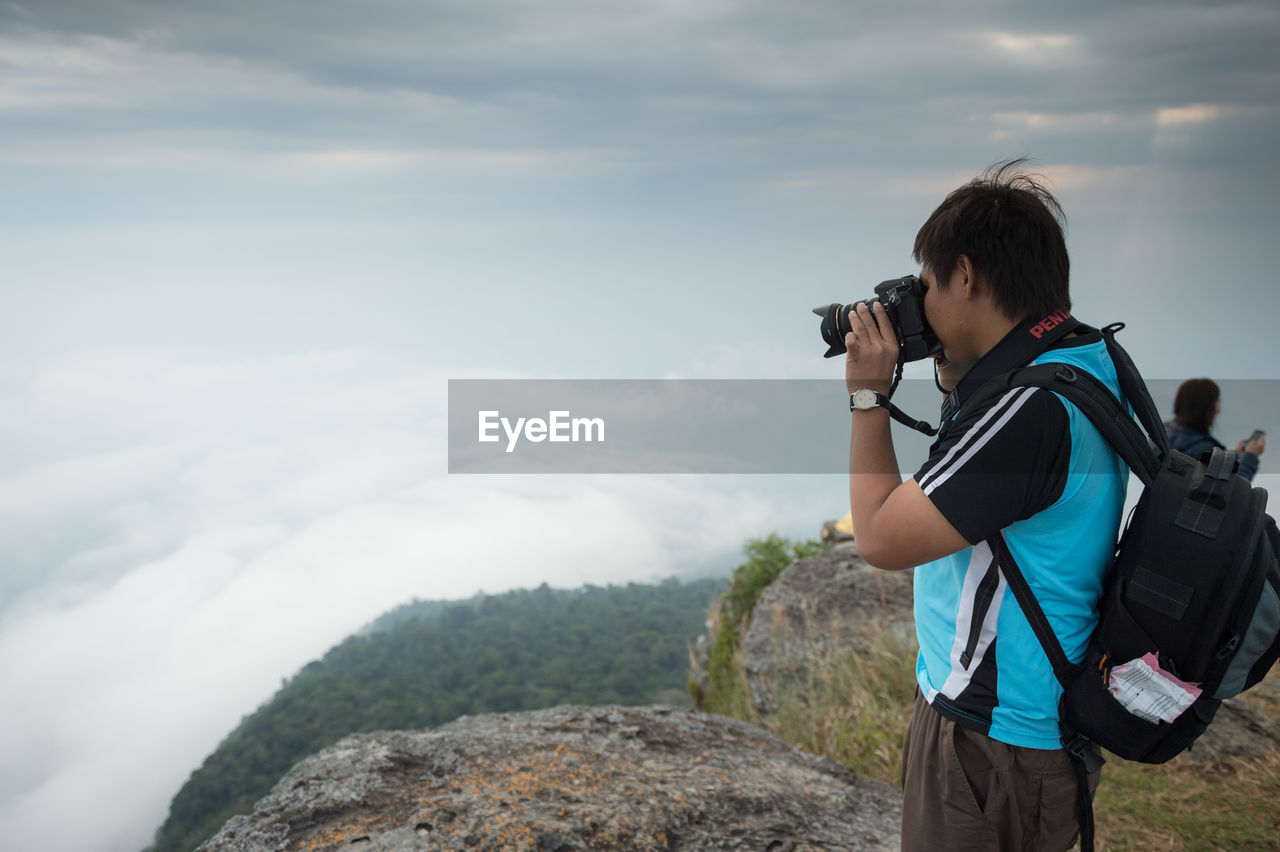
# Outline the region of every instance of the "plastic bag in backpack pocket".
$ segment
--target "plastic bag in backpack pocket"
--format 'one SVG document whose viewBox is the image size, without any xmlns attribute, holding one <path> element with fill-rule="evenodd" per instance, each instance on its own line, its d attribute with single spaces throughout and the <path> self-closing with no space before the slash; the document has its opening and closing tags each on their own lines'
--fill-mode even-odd
<svg viewBox="0 0 1280 852">
<path fill-rule="evenodd" d="M 1079 732 L 1098 745 L 1121 758 L 1148 763 L 1163 763 L 1185 750 L 1206 728 L 1221 702 L 1203 695 L 1171 723 L 1148 721 L 1129 712 L 1111 693 L 1108 682 L 1112 666 L 1096 642 L 1090 648 L 1080 673 L 1063 694 L 1060 707 L 1060 715 L 1067 730 Z"/>
</svg>

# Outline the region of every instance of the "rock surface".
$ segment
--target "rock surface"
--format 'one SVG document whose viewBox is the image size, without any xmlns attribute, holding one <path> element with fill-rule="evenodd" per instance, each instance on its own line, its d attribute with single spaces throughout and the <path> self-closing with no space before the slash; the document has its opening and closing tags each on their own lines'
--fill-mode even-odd
<svg viewBox="0 0 1280 852">
<path fill-rule="evenodd" d="M 830 761 L 798 751 L 764 730 L 727 718 L 661 706 L 637 707 L 559 707 L 530 713 L 465 717 L 434 731 L 356 734 L 296 765 L 258 805 L 251 816 L 234 817 L 200 852 L 285 852 L 289 850 L 559 850 L 849 850 L 898 848 L 901 793 L 887 784 L 855 776 Z"/>
<path fill-rule="evenodd" d="M 1276 667 L 1263 681 L 1244 693 L 1223 702 L 1205 733 L 1194 742 L 1191 748 L 1175 759 L 1204 767 L 1240 760 L 1258 759 L 1280 750 L 1280 667 Z"/>
<path fill-rule="evenodd" d="M 850 543 L 837 545 L 831 551 L 796 561 L 761 593 L 742 644 L 743 664 L 758 713 L 767 718 L 775 707 L 777 690 L 804 685 L 811 670 L 827 659 L 867 652 L 872 644 L 883 640 L 886 634 L 898 641 L 913 643 L 915 639 L 912 605 L 912 571 L 887 572 L 870 566 Z"/>
</svg>

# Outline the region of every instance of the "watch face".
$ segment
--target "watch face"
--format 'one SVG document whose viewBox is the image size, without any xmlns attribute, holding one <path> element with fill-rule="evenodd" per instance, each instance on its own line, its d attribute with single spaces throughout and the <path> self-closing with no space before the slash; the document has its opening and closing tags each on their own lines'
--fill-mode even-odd
<svg viewBox="0 0 1280 852">
<path fill-rule="evenodd" d="M 862 410 L 868 410 L 877 407 L 876 392 L 868 388 L 863 388 L 854 392 L 852 399 L 852 404 L 855 409 Z"/>
</svg>

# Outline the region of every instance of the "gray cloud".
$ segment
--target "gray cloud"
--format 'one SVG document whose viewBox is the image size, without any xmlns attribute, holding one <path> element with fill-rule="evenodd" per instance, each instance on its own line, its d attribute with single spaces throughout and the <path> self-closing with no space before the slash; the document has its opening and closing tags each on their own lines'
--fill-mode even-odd
<svg viewBox="0 0 1280 852">
<path fill-rule="evenodd" d="M 1280 176 L 1271 150 L 1280 132 L 1280 11 L 1271 3 L 894 4 L 712 2 L 176 2 L 31 0 L 0 4 L 0 233 L 5 243 L 5 306 L 0 322 L 0 697 L 11 735 L 1 741 L 0 817 L 20 841 L 40 825 L 32 816 L 107 801 L 100 818 L 63 826 L 66 850 L 111 847 L 138 847 L 185 772 L 282 677 L 382 608 L 409 596 L 469 595 L 476 587 L 643 578 L 685 558 L 709 559 L 782 522 L 803 535 L 843 508 L 843 482 L 443 479 L 445 378 L 832 378 L 809 307 L 868 294 L 875 281 L 914 270 L 908 252 L 915 229 L 946 192 L 995 159 L 1032 153 L 1068 209 L 1076 312 L 1091 322 L 1130 321 L 1124 342 L 1151 377 L 1273 378 L 1280 355 L 1271 246 Z M 533 554 L 515 573 L 486 542 L 499 513 Z M 1253 427 L 1251 401 L 1241 389 L 1223 419 L 1233 434 Z M 110 794 L 133 770 L 144 793 L 127 813 Z M 139 695 L 151 699 L 163 718 L 138 716 Z M 114 641 L 84 650 L 83 637 L 111 633 Z M 373 566 L 354 587 L 350 564 Z"/>
<path fill-rule="evenodd" d="M 503 119 L 461 131 L 498 146 L 512 129 L 527 138 L 662 142 L 653 132 L 674 132 L 671 143 L 730 135 L 767 142 L 772 128 L 785 121 L 855 130 L 870 123 L 879 139 L 886 135 L 880 121 L 914 115 L 898 142 L 920 151 L 911 130 L 927 137 L 967 117 L 981 122 L 985 113 L 1023 111 L 1065 116 L 1102 109 L 1125 117 L 1198 102 L 1274 103 L 1277 68 L 1263 59 L 1280 28 L 1280 15 L 1268 4 L 1073 6 L 1069 16 L 1016 4 L 988 4 L 985 14 L 919 5 L 919 15 L 819 2 L 783 10 L 768 4 L 715 4 L 693 13 L 676 4 L 397 3 L 299 4 L 42 3 L 8 15 L 2 28 L 12 33 L 108 38 L 132 48 L 141 62 L 196 58 L 212 76 L 248 69 L 280 84 L 249 91 L 209 91 L 137 120 L 221 120 L 302 138 L 317 131 L 357 138 L 417 131 L 455 137 L 461 129 L 426 112 L 397 115 L 397 96 L 419 95 L 491 109 Z M 360 117 L 384 121 L 378 128 L 360 127 Z M 840 141 L 857 152 L 857 135 Z M 348 103 L 324 102 L 345 92 Z"/>
</svg>

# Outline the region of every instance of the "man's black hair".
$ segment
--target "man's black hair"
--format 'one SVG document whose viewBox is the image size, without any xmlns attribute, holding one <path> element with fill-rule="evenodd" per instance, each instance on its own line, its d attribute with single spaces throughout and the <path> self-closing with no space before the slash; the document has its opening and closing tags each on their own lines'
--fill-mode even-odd
<svg viewBox="0 0 1280 852">
<path fill-rule="evenodd" d="M 931 268 L 938 287 L 945 288 L 961 254 L 967 256 L 992 291 L 995 304 L 1011 319 L 1039 318 L 1059 311 L 1070 311 L 1069 262 L 1063 227 L 1065 215 L 1058 201 L 1037 178 L 1022 171 L 1027 158 L 996 163 L 973 180 L 951 192 L 918 231 L 912 252 L 916 261 Z"/>
</svg>

